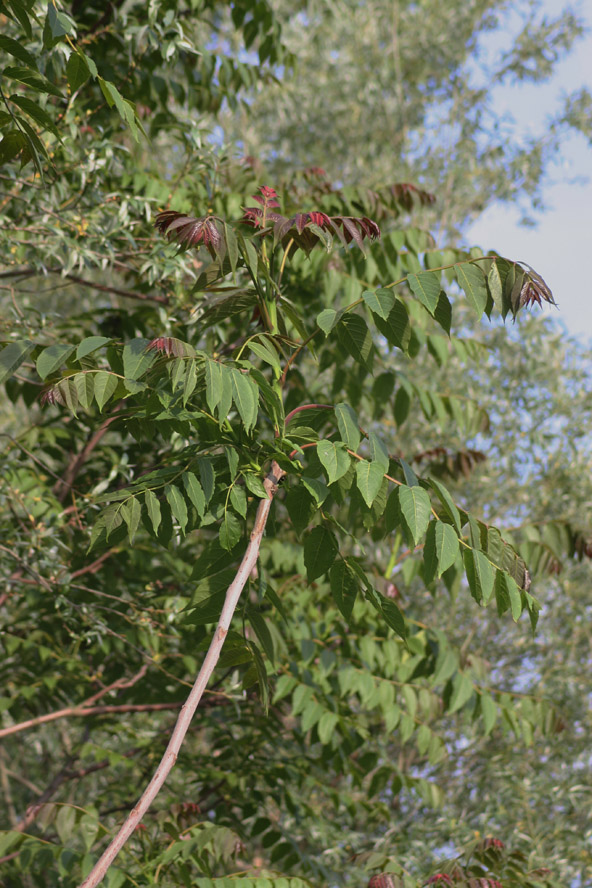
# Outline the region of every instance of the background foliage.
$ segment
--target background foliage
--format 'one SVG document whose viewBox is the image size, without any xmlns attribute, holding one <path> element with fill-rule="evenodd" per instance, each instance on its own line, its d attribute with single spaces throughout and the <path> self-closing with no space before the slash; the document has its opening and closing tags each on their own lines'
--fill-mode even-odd
<svg viewBox="0 0 592 888">
<path fill-rule="evenodd" d="M 152 774 L 197 669 L 250 530 L 270 458 L 289 473 L 276 501 L 259 560 L 211 686 L 168 784 L 105 882 L 110 886 L 242 883 L 242 888 L 367 881 L 375 873 L 374 888 L 422 884 L 585 885 L 590 879 L 589 789 L 585 785 L 589 643 L 589 373 L 586 356 L 528 309 L 550 296 L 538 276 L 510 261 L 447 247 L 448 239 L 492 199 L 535 196 L 565 125 L 587 126 L 588 96 L 578 90 L 538 144 L 517 148 L 513 135 L 494 141 L 486 87 L 472 88 L 479 35 L 500 23 L 505 4 L 431 5 L 390 5 L 303 6 L 291 24 L 282 4 L 172 2 L 55 5 L 7 0 L 1 4 L 3 308 L 2 558 L 2 726 L 7 735 L 0 759 L 6 830 L 0 838 L 2 881 L 8 885 L 77 885 Z M 582 28 L 573 14 L 528 24 L 488 78 L 545 77 Z M 178 239 L 194 238 L 197 249 L 181 250 L 162 236 L 179 221 Z M 162 216 L 158 234 L 153 216 L 168 207 L 195 220 Z M 31 719 L 27 733 L 9 733 Z"/>
</svg>

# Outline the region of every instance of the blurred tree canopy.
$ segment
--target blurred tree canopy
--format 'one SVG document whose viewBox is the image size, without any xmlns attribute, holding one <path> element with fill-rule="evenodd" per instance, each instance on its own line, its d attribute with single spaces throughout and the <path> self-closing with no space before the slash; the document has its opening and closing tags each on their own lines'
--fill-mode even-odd
<svg viewBox="0 0 592 888">
<path fill-rule="evenodd" d="M 571 11 L 543 21 L 532 3 L 518 6 L 525 27 L 492 65 L 478 55 L 481 37 L 500 28 L 507 3 L 300 4 L 167 0 L 70 3 L 1 0 L 0 144 L 2 433 L 0 783 L 4 800 L 0 839 L 0 881 L 7 886 L 75 886 L 98 872 L 98 860 L 154 773 L 212 638 L 229 588 L 243 574 L 244 587 L 218 662 L 168 780 L 104 877 L 106 886 L 197 885 L 203 888 L 294 888 L 341 883 L 396 888 L 433 884 L 479 887 L 586 885 L 590 879 L 587 767 L 590 555 L 590 372 L 585 354 L 535 312 L 553 299 L 540 274 L 512 258 L 447 243 L 493 199 L 538 201 L 545 172 L 568 126 L 589 133 L 590 98 L 579 88 L 558 111 L 544 138 L 523 143 L 495 117 L 490 89 L 506 78 L 545 80 L 583 28 Z"/>
</svg>

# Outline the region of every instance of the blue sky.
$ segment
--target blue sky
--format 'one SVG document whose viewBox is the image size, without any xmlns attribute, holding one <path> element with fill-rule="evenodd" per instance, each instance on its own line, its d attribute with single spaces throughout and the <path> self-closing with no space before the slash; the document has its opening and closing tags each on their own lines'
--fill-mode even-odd
<svg viewBox="0 0 592 888">
<path fill-rule="evenodd" d="M 559 310 L 551 309 L 552 314 L 573 333 L 592 345 L 592 287 L 588 272 L 589 258 L 592 252 L 592 149 L 583 136 L 573 134 L 565 143 L 559 161 L 550 172 L 551 183 L 543 192 L 548 209 L 537 218 L 537 227 L 529 228 L 520 225 L 521 211 L 505 205 L 494 205 L 466 232 L 467 243 L 494 249 L 510 258 L 526 261 L 543 276 L 553 291 Z M 496 89 L 497 110 L 510 112 L 521 121 L 525 132 L 540 131 L 547 115 L 556 108 L 562 94 L 583 85 L 592 88 L 592 31 L 579 41 L 568 57 L 560 64 L 553 80 L 544 85 L 509 86 Z M 592 1 L 577 3 L 576 8 L 592 28 Z M 550 15 L 556 15 L 565 4 L 559 0 L 546 0 L 544 7 Z"/>
</svg>

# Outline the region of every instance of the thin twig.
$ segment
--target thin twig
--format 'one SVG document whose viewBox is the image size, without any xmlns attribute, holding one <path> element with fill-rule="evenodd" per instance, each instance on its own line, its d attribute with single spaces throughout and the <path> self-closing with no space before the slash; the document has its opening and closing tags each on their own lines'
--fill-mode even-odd
<svg viewBox="0 0 592 888">
<path fill-rule="evenodd" d="M 234 579 L 228 588 L 222 612 L 209 648 L 193 687 L 182 709 L 165 752 L 152 778 L 141 797 L 86 879 L 82 882 L 80 888 L 95 888 L 103 879 L 112 862 L 131 836 L 160 790 L 175 763 L 184 738 L 208 682 L 218 661 L 231 621 L 242 591 L 257 560 L 263 534 L 269 514 L 272 502 L 280 481 L 286 473 L 274 460 L 270 472 L 263 482 L 268 496 L 260 501 L 250 540 Z"/>
<path fill-rule="evenodd" d="M 67 717 L 100 714 L 113 711 L 121 711 L 121 707 L 115 706 L 92 707 L 92 705 L 111 691 L 131 687 L 139 680 L 144 677 L 148 667 L 145 663 L 136 674 L 129 679 L 119 679 L 88 698 L 80 706 L 66 708 L 25 721 L 0 730 L 0 738 L 22 731 L 35 726 Z M 152 704 L 164 708 L 167 704 Z M 138 711 L 136 707 L 132 707 L 131 711 Z M 125 711 L 129 711 L 131 706 L 127 706 Z"/>
<path fill-rule="evenodd" d="M 88 287 L 104 292 L 141 301 L 150 301 L 159 303 L 165 305 L 169 305 L 169 299 L 165 296 L 144 294 L 109 286 L 85 279 L 73 274 L 69 273 L 63 276 L 64 278 L 80 285 Z M 9 271 L 0 273 L 0 278 L 42 276 L 43 272 L 34 268 L 24 268 L 24 269 Z M 62 269 L 58 268 L 50 268 L 45 270 L 49 274 L 62 275 Z"/>
<path fill-rule="evenodd" d="M 64 501 L 69 491 L 73 486 L 75 480 L 82 467 L 87 460 L 94 449 L 108 430 L 109 427 L 119 416 L 109 416 L 104 421 L 90 438 L 81 451 L 77 454 L 72 456 L 66 469 L 63 475 L 53 487 L 52 492 L 58 498 L 60 502 Z M 123 401 L 114 408 L 113 413 L 118 412 L 123 405 Z"/>
</svg>

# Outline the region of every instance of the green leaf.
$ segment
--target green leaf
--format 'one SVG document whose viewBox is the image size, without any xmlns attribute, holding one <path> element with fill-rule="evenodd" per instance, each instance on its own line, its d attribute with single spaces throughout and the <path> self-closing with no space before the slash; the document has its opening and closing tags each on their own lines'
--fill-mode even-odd
<svg viewBox="0 0 592 888">
<path fill-rule="evenodd" d="M 12 375 L 24 361 L 34 347 L 34 343 L 29 340 L 19 340 L 10 343 L 3 348 L 0 352 L 0 383 Z"/>
<path fill-rule="evenodd" d="M 183 496 L 178 488 L 174 485 L 166 484 L 164 490 L 165 496 L 170 506 L 173 517 L 177 520 L 182 532 L 184 534 L 187 523 L 188 519 L 187 505 Z"/>
<path fill-rule="evenodd" d="M 186 370 L 183 388 L 183 406 L 185 407 L 197 384 L 197 372 L 195 359 L 189 359 L 186 363 Z"/>
<path fill-rule="evenodd" d="M 212 414 L 222 397 L 224 377 L 224 368 L 219 362 L 208 359 L 205 364 L 206 400 Z"/>
<path fill-rule="evenodd" d="M 452 317 L 452 307 L 449 299 L 444 291 L 441 290 L 438 301 L 434 314 L 435 319 L 442 329 L 450 336 Z"/>
<path fill-rule="evenodd" d="M 317 510 L 317 506 L 306 489 L 301 485 L 290 490 L 285 499 L 285 505 L 292 524 L 297 534 L 300 535 L 311 522 Z"/>
<path fill-rule="evenodd" d="M 86 81 L 90 76 L 89 67 L 83 54 L 79 51 L 73 51 L 68 60 L 66 67 L 66 76 L 72 93 L 76 92 Z"/>
<path fill-rule="evenodd" d="M 368 369 L 370 369 L 369 359 L 373 346 L 371 334 L 365 321 L 361 316 L 354 314 L 346 314 L 341 319 L 336 329 L 339 341 L 354 360 Z"/>
<path fill-rule="evenodd" d="M 484 727 L 484 731 L 485 737 L 489 735 L 494 727 L 497 716 L 497 709 L 494 701 L 490 695 L 483 691 L 481 691 L 480 700 L 481 713 L 483 717 Z"/>
<path fill-rule="evenodd" d="M 206 502 L 203 490 L 199 481 L 193 472 L 188 471 L 183 474 L 182 479 L 186 494 L 196 509 L 200 517 L 204 517 L 206 506 Z"/>
<path fill-rule="evenodd" d="M 353 572 L 345 560 L 338 560 L 332 566 L 329 572 L 329 576 L 331 591 L 336 604 L 343 616 L 349 621 L 359 589 L 359 582 L 357 577 Z"/>
<path fill-rule="evenodd" d="M 57 9 L 52 0 L 49 0 L 48 4 L 47 19 L 53 38 L 58 38 L 74 32 L 75 28 L 74 23 L 70 17 Z"/>
<path fill-rule="evenodd" d="M 364 460 L 356 463 L 356 476 L 357 486 L 367 506 L 370 508 L 381 488 L 384 476 L 384 472 L 381 464 L 374 462 L 370 462 Z"/>
<path fill-rule="evenodd" d="M 317 730 L 320 741 L 322 745 L 328 745 L 334 735 L 335 728 L 339 721 L 339 717 L 336 712 L 325 711 L 318 723 Z"/>
<path fill-rule="evenodd" d="M 304 486 L 312 496 L 319 507 L 321 506 L 329 494 L 330 493 L 329 489 L 325 483 L 315 478 L 310 478 L 303 476 L 301 480 Z"/>
<path fill-rule="evenodd" d="M 252 428 L 256 424 L 258 413 L 258 389 L 255 383 L 246 375 L 235 369 L 232 369 L 231 374 L 233 399 L 242 420 L 247 431 Z"/>
<path fill-rule="evenodd" d="M 441 271 L 426 271 L 418 274 L 412 274 L 407 276 L 407 281 L 413 293 L 420 302 L 426 307 L 430 314 L 434 315 L 438 304 L 441 290 L 440 281 Z"/>
<path fill-rule="evenodd" d="M 134 538 L 138 528 L 141 516 L 141 507 L 139 502 L 136 497 L 131 497 L 121 505 L 121 514 L 128 528 L 128 535 L 130 544 L 133 544 Z"/>
<path fill-rule="evenodd" d="M 380 288 L 375 291 L 367 290 L 362 293 L 362 297 L 367 305 L 374 314 L 386 321 L 395 304 L 395 296 L 392 289 Z"/>
<path fill-rule="evenodd" d="M 446 513 L 451 520 L 458 534 L 461 533 L 462 526 L 460 513 L 447 489 L 436 479 L 430 478 L 429 480 L 430 486 L 434 489 L 444 507 Z"/>
<path fill-rule="evenodd" d="M 408 348 L 411 337 L 411 328 L 408 311 L 403 301 L 399 299 L 396 299 L 393 307 L 387 318 L 383 319 L 379 316 L 375 315 L 375 320 L 377 328 L 390 344 L 406 352 Z"/>
<path fill-rule="evenodd" d="M 306 535 L 304 542 L 304 558 L 309 584 L 329 570 L 335 560 L 338 550 L 338 546 L 334 534 L 322 525 L 315 528 Z"/>
<path fill-rule="evenodd" d="M 45 348 L 39 355 L 36 362 L 37 371 L 41 379 L 45 379 L 51 374 L 60 368 L 74 352 L 74 346 L 56 344 Z"/>
<path fill-rule="evenodd" d="M 219 533 L 219 539 L 221 547 L 228 551 L 232 550 L 241 538 L 241 525 L 239 520 L 235 514 L 229 510 L 226 510 L 223 517 Z"/>
<path fill-rule="evenodd" d="M 343 446 L 327 440 L 320 440 L 317 446 L 317 454 L 321 463 L 326 470 L 329 484 L 333 483 L 343 476 L 349 469 L 351 462 L 351 458 Z"/>
<path fill-rule="evenodd" d="M 267 363 L 274 369 L 276 377 L 280 377 L 282 371 L 277 352 L 273 346 L 268 344 L 264 341 L 259 341 L 255 339 L 251 339 L 249 342 L 249 347 L 253 352 L 255 354 Z"/>
<path fill-rule="evenodd" d="M 268 494 L 260 477 L 257 475 L 249 473 L 245 473 L 243 476 L 247 488 L 253 495 L 264 499 L 268 498 Z"/>
<path fill-rule="evenodd" d="M 58 835 L 62 844 L 67 844 L 75 829 L 77 813 L 76 808 L 65 804 L 60 807 L 56 817 L 55 824 Z"/>
<path fill-rule="evenodd" d="M 37 123 L 41 126 L 50 131 L 55 135 L 59 137 L 58 131 L 50 115 L 42 108 L 26 96 L 21 96 L 14 94 L 10 96 L 10 101 L 17 105 L 31 117 Z"/>
<path fill-rule="evenodd" d="M 447 711 L 451 714 L 459 709 L 466 704 L 473 694 L 474 690 L 473 684 L 470 678 L 467 674 L 458 672 L 453 681 L 451 694 Z"/>
<path fill-rule="evenodd" d="M 118 382 L 118 377 L 114 374 L 107 371 L 100 371 L 95 374 L 94 388 L 95 398 L 100 411 L 102 412 L 103 407 L 116 390 Z"/>
<path fill-rule="evenodd" d="M 150 340 L 142 338 L 137 338 L 125 344 L 123 351 L 123 361 L 124 375 L 127 379 L 134 380 L 138 380 L 150 367 L 156 358 L 156 353 L 154 349 L 146 350 Z"/>
<path fill-rule="evenodd" d="M 522 612 L 522 599 L 520 590 L 517 584 L 513 578 L 504 572 L 503 576 L 506 590 L 509 600 L 513 620 L 517 622 Z"/>
<path fill-rule="evenodd" d="M 408 463 L 400 456 L 399 461 L 403 472 L 407 486 L 412 487 L 419 486 L 419 481 L 416 474 Z"/>
<path fill-rule="evenodd" d="M 29 86 L 33 89 L 39 92 L 44 92 L 62 99 L 63 96 L 60 90 L 44 77 L 27 67 L 16 66 L 5 68 L 2 73 L 4 77 L 12 78 Z"/>
<path fill-rule="evenodd" d="M 369 434 L 369 443 L 372 461 L 381 467 L 383 474 L 388 472 L 389 464 L 389 455 L 385 444 L 372 430 Z"/>
<path fill-rule="evenodd" d="M 93 373 L 83 373 L 85 372 L 76 374 L 73 378 L 77 394 L 78 400 L 83 407 L 88 410 L 92 403 L 94 397 L 95 383 L 95 378 Z"/>
<path fill-rule="evenodd" d="M 387 598 L 381 597 L 380 602 L 381 611 L 387 624 L 404 640 L 407 636 L 407 628 L 404 616 L 399 608 L 391 599 Z"/>
<path fill-rule="evenodd" d="M 398 488 L 399 507 L 414 545 L 417 545 L 427 529 L 431 512 L 431 505 L 429 496 L 425 490 L 419 486 L 409 487 L 404 485 Z"/>
<path fill-rule="evenodd" d="M 466 549 L 463 554 L 463 558 L 465 566 L 465 570 L 470 590 L 472 595 L 479 604 L 487 605 L 493 593 L 495 578 L 495 569 L 491 564 L 484 553 L 477 549 Z"/>
<path fill-rule="evenodd" d="M 245 491 L 242 486 L 233 485 L 230 491 L 230 501 L 234 510 L 243 518 L 245 518 L 247 513 L 247 499 Z"/>
<path fill-rule="evenodd" d="M 144 496 L 147 512 L 153 527 L 154 533 L 157 534 L 161 521 L 161 511 L 160 502 L 152 490 L 146 490 Z"/>
<path fill-rule="evenodd" d="M 455 266 L 455 271 L 458 283 L 465 293 L 469 302 L 479 317 L 483 314 L 488 300 L 488 293 L 485 276 L 482 270 L 471 262 L 467 264 L 459 264 Z"/>
<path fill-rule="evenodd" d="M 228 465 L 231 479 L 233 481 L 235 480 L 238 470 L 239 460 L 239 456 L 236 449 L 232 447 L 226 446 L 224 450 Z"/>
<path fill-rule="evenodd" d="M 259 690 L 260 697 L 265 713 L 267 714 L 269 698 L 269 685 L 264 662 L 260 652 L 257 646 L 253 642 L 249 642 L 249 647 L 253 655 L 254 662 Z M 243 684 L 244 688 L 249 685 Z"/>
<path fill-rule="evenodd" d="M 431 521 L 428 529 L 424 551 L 424 563 L 430 563 L 429 573 L 431 577 L 436 573 L 439 578 L 444 572 L 455 563 L 459 550 L 459 539 L 453 527 L 440 521 Z M 431 565 L 433 561 L 433 571 Z"/>
<path fill-rule="evenodd" d="M 199 470 L 200 478 L 206 501 L 206 505 L 209 503 L 213 495 L 215 487 L 215 471 L 211 461 L 207 458 L 201 457 L 197 461 Z"/>
<path fill-rule="evenodd" d="M 316 319 L 317 326 L 324 332 L 326 337 L 330 333 L 338 319 L 338 312 L 333 309 L 325 309 L 319 313 Z"/>
<path fill-rule="evenodd" d="M 494 259 L 487 277 L 487 284 L 493 301 L 496 307 L 501 313 L 504 307 L 502 282 L 498 266 Z"/>
<path fill-rule="evenodd" d="M 38 73 L 37 63 L 34 57 L 23 47 L 21 43 L 8 36 L 0 34 L 0 49 L 8 53 L 27 66 L 31 68 Z"/>
<path fill-rule="evenodd" d="M 28 143 L 25 135 L 19 130 L 13 129 L 4 136 L 0 142 L 0 164 L 5 164 L 17 157 L 20 152 L 27 148 Z"/>
<path fill-rule="evenodd" d="M 32 31 L 30 21 L 26 11 L 25 10 L 23 0 L 7 0 L 8 3 L 15 17 L 21 25 L 28 39 L 32 40 Z M 30 3 L 26 4 L 30 7 Z"/>
<path fill-rule="evenodd" d="M 76 352 L 76 359 L 79 361 L 93 352 L 110 342 L 110 338 L 102 336 L 88 336 L 78 346 Z"/>
<path fill-rule="evenodd" d="M 247 612 L 249 620 L 266 655 L 271 662 L 275 663 L 275 651 L 272 636 L 266 621 L 261 613 L 249 607 Z"/>
<path fill-rule="evenodd" d="M 400 385 L 396 391 L 393 409 L 394 417 L 398 427 L 400 427 L 406 420 L 409 414 L 411 402 L 411 396 L 406 386 Z"/>
<path fill-rule="evenodd" d="M 340 402 L 335 406 L 334 411 L 340 435 L 343 441 L 349 449 L 356 451 L 360 443 L 361 437 L 359 429 L 357 416 L 354 410 L 346 403 Z"/>
</svg>

